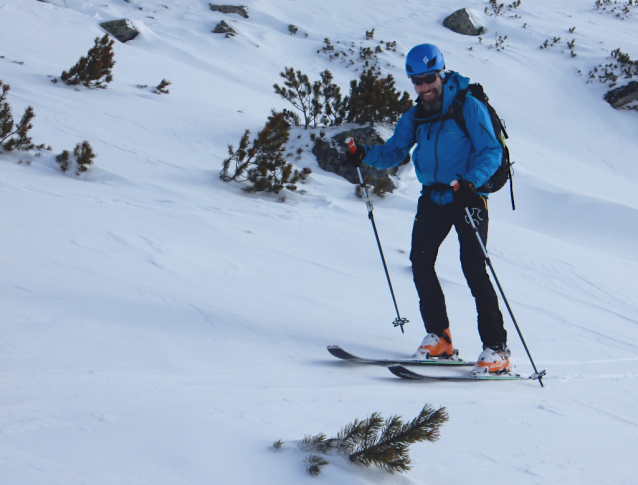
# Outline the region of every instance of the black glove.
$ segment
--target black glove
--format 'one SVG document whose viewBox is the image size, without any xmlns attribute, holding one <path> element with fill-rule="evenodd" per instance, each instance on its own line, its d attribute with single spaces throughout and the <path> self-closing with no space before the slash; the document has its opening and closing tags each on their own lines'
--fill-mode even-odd
<svg viewBox="0 0 638 485">
<path fill-rule="evenodd" d="M 365 148 L 361 145 L 357 145 L 355 153 L 350 152 L 350 150 L 346 150 L 345 162 L 350 165 L 354 167 L 360 167 L 364 158 L 365 158 L 366 152 Z"/>
<path fill-rule="evenodd" d="M 464 208 L 468 206 L 476 194 L 476 189 L 473 183 L 467 180 L 462 179 L 458 181 L 458 188 L 454 190 L 453 197 L 453 203 L 457 206 Z"/>
</svg>

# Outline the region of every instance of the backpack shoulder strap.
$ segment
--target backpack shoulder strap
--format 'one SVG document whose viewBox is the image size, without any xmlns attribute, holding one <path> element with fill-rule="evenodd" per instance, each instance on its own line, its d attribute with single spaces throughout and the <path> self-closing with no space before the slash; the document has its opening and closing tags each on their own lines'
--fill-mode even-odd
<svg viewBox="0 0 638 485">
<path fill-rule="evenodd" d="M 458 92 L 452 104 L 447 113 L 451 119 L 453 119 L 458 125 L 466 136 L 469 138 L 469 133 L 467 129 L 466 121 L 463 115 L 463 110 L 468 92 L 469 90 L 466 88 Z"/>
<path fill-rule="evenodd" d="M 459 91 L 456 95 L 448 111 L 444 114 L 432 117 L 426 120 L 420 119 L 415 119 L 413 125 L 413 130 L 415 134 L 418 127 L 423 124 L 432 123 L 449 119 L 453 119 L 459 126 L 465 135 L 469 137 L 463 113 L 463 108 L 469 89 L 465 89 Z M 417 100 L 417 114 L 418 111 L 420 100 Z"/>
</svg>

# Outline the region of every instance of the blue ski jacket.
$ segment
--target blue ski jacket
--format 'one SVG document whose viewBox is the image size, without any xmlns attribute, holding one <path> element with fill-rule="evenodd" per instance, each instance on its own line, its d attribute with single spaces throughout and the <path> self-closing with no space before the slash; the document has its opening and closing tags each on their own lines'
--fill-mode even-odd
<svg viewBox="0 0 638 485">
<path fill-rule="evenodd" d="M 396 166 L 405 158 L 416 143 L 412 156 L 418 180 L 425 186 L 436 184 L 448 184 L 460 176 L 472 182 L 477 188 L 485 183 L 501 164 L 502 148 L 495 135 L 487 108 L 468 92 L 463 108 L 463 113 L 469 138 L 453 119 L 449 118 L 419 125 L 419 121 L 426 121 L 441 116 L 437 115 L 422 120 L 417 119 L 418 113 L 417 106 L 413 107 L 400 118 L 393 135 L 384 145 L 366 147 L 366 155 L 363 161 L 370 166 L 380 169 Z M 442 112 L 447 113 L 459 91 L 466 89 L 469 84 L 469 79 L 454 72 L 446 72 L 443 87 L 443 97 Z M 440 205 L 451 203 L 453 199 L 452 190 L 439 191 L 431 190 L 430 199 Z"/>
</svg>

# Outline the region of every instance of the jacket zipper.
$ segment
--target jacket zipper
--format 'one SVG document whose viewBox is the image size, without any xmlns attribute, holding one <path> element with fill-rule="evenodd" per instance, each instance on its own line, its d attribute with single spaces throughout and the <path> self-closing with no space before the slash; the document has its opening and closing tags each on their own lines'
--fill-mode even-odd
<svg viewBox="0 0 638 485">
<path fill-rule="evenodd" d="M 434 181 L 438 183 L 437 174 L 439 165 L 438 152 L 438 146 L 439 136 L 443 128 L 445 121 L 446 120 L 443 120 L 436 134 L 434 150 L 435 160 Z"/>
</svg>

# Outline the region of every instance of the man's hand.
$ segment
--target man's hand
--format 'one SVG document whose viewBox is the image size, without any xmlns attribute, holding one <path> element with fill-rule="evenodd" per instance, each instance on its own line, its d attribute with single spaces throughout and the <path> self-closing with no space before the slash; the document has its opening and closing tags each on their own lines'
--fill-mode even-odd
<svg viewBox="0 0 638 485">
<path fill-rule="evenodd" d="M 353 153 L 348 150 L 346 151 L 345 162 L 350 165 L 354 167 L 360 167 L 364 158 L 365 158 L 366 152 L 365 147 L 358 145 L 355 152 Z"/>
<path fill-rule="evenodd" d="M 466 208 L 472 200 L 476 193 L 476 189 L 473 183 L 467 180 L 462 179 L 458 181 L 458 187 L 454 190 L 453 197 L 453 203 L 459 207 Z"/>
</svg>

